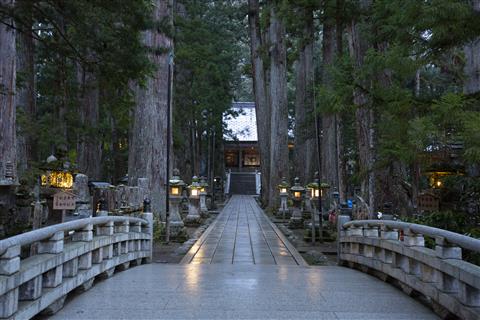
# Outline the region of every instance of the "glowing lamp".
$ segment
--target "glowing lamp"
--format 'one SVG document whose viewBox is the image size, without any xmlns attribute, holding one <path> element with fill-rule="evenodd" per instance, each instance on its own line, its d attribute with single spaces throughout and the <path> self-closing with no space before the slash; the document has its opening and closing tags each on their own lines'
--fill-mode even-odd
<svg viewBox="0 0 480 320">
<path fill-rule="evenodd" d="M 300 179 L 297 177 L 296 176 L 294 186 L 290 188 L 291 193 L 292 192 L 294 200 L 298 200 L 296 201 L 302 200 L 302 195 L 304 194 L 305 190 L 305 188 L 304 187 L 300 185 Z"/>
<path fill-rule="evenodd" d="M 171 195 L 177 196 L 180 195 L 180 188 L 178 187 L 171 187 Z"/>
<path fill-rule="evenodd" d="M 198 198 L 201 191 L 202 187 L 200 183 L 200 179 L 196 176 L 192 177 L 192 184 L 189 186 L 188 187 L 190 191 L 190 196 L 194 198 Z"/>
<path fill-rule="evenodd" d="M 176 196 L 174 197 L 180 196 L 182 195 L 183 187 L 184 189 L 185 183 L 181 179 L 179 175 L 179 170 L 174 168 L 172 177 L 169 181 L 170 188 L 169 192 L 170 196 Z"/>
<path fill-rule="evenodd" d="M 277 187 L 279 190 L 280 195 L 287 195 L 288 193 L 288 188 L 290 187 L 285 177 L 283 177 L 281 182 Z"/>
<path fill-rule="evenodd" d="M 200 184 L 200 193 L 206 193 L 207 187 L 208 187 L 208 183 L 206 181 L 206 177 L 201 177 Z"/>
<path fill-rule="evenodd" d="M 41 175 L 41 185 L 45 187 L 59 188 L 64 189 L 69 189 L 73 187 L 73 183 L 74 179 L 72 173 L 65 171 L 60 171 L 54 170 L 52 171 L 48 171 L 44 174 Z"/>
</svg>

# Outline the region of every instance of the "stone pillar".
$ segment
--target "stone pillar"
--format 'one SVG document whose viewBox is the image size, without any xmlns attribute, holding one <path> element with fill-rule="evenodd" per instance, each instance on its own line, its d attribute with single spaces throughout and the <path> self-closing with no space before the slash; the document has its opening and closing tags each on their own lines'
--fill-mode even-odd
<svg viewBox="0 0 480 320">
<path fill-rule="evenodd" d="M 76 194 L 76 208 L 74 214 L 83 217 L 88 217 L 92 215 L 91 199 L 89 191 L 88 182 L 88 176 L 81 174 L 77 174 L 75 178 L 74 187 L 73 185 L 74 191 L 75 196 Z"/>
<path fill-rule="evenodd" d="M 144 242 L 144 246 L 141 250 L 149 251 L 149 256 L 146 260 L 147 263 L 150 263 L 152 261 L 153 253 L 153 214 L 151 211 L 150 205 L 150 201 L 148 198 L 144 200 L 144 211 L 141 215 L 141 218 L 148 221 L 148 225 L 145 230 L 142 231 L 150 235 L 150 240 Z"/>
<path fill-rule="evenodd" d="M 293 199 L 294 203 L 294 204 L 292 208 L 292 212 L 291 217 L 289 223 L 289 227 L 293 229 L 303 228 L 303 216 L 301 208 L 301 201 Z"/>
<path fill-rule="evenodd" d="M 200 192 L 199 197 L 200 197 L 199 201 L 200 207 L 200 215 L 205 218 L 208 217 L 208 210 L 206 202 L 206 198 L 207 194 L 206 192 Z"/>
<path fill-rule="evenodd" d="M 347 215 L 339 215 L 337 219 L 337 264 L 341 264 L 341 252 L 342 254 L 341 245 L 341 238 L 345 237 L 346 233 L 344 229 L 343 230 L 343 225 L 351 220 L 351 217 Z"/>
<path fill-rule="evenodd" d="M 285 218 L 290 218 L 290 213 L 288 209 L 287 198 L 288 198 L 288 194 L 284 194 L 280 193 L 280 206 L 278 211 L 281 215 L 283 220 L 287 219 Z"/>
<path fill-rule="evenodd" d="M 194 226 L 200 224 L 201 219 L 200 212 L 200 201 L 199 197 L 196 197 L 190 196 L 189 200 L 188 209 L 188 214 L 185 219 L 185 224 L 189 226 Z"/>
<path fill-rule="evenodd" d="M 19 271 L 20 269 L 20 246 L 14 246 L 9 248 L 0 255 L 0 276 L 10 276 Z M 7 292 L 0 296 L 0 318 L 7 318 L 13 315 L 18 309 L 19 289 L 15 288 Z"/>
<path fill-rule="evenodd" d="M 180 235 L 184 230 L 184 223 L 181 218 L 180 211 L 180 204 L 182 200 L 182 196 L 174 196 L 170 195 L 169 197 L 170 205 L 170 234 L 172 237 L 176 237 Z"/>
</svg>

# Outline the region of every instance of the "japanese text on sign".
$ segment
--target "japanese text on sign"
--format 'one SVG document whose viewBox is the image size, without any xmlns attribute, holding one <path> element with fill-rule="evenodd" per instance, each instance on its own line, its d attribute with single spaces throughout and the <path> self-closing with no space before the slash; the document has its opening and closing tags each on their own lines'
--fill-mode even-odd
<svg viewBox="0 0 480 320">
<path fill-rule="evenodd" d="M 54 195 L 53 204 L 53 209 L 56 210 L 71 210 L 75 209 L 75 202 L 76 198 L 75 195 L 69 193 L 63 192 L 59 192 Z"/>
</svg>

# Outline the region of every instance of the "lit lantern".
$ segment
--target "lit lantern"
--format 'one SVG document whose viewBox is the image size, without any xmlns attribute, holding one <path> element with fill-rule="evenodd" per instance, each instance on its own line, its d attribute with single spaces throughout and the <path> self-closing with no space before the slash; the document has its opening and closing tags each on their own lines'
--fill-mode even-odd
<svg viewBox="0 0 480 320">
<path fill-rule="evenodd" d="M 306 188 L 308 191 L 308 195 L 311 200 L 314 200 L 319 198 L 320 194 L 319 180 L 317 177 L 315 180 L 307 185 Z"/>
<path fill-rule="evenodd" d="M 52 155 L 47 158 L 47 165 L 48 169 L 46 169 L 45 173 L 41 175 L 40 179 L 41 181 L 41 186 L 49 188 L 53 188 L 70 189 L 73 187 L 74 178 L 72 173 L 68 169 L 69 165 L 65 162 L 63 170 L 55 167 L 59 167 L 58 161 L 55 156 Z"/>
<path fill-rule="evenodd" d="M 169 181 L 170 187 L 170 196 L 179 197 L 182 195 L 183 189 L 186 184 L 181 179 L 179 175 L 179 170 L 174 168 L 172 177 Z"/>
<path fill-rule="evenodd" d="M 287 195 L 288 193 L 288 189 L 290 186 L 285 177 L 283 177 L 281 182 L 277 187 L 279 190 L 280 195 Z"/>
<path fill-rule="evenodd" d="M 291 193 L 292 193 L 294 201 L 295 200 L 300 201 L 302 200 L 302 196 L 305 191 L 305 188 L 300 185 L 299 179 L 300 178 L 296 177 L 294 186 L 290 188 Z"/>
<path fill-rule="evenodd" d="M 289 189 L 292 195 L 293 205 L 292 209 L 292 213 L 289 224 L 290 228 L 294 229 L 303 227 L 302 205 L 303 201 L 303 196 L 305 191 L 304 187 L 300 185 L 300 179 L 296 176 L 294 186 Z"/>
<path fill-rule="evenodd" d="M 206 177 L 201 177 L 200 184 L 200 193 L 206 193 L 208 187 L 208 183 L 206 181 Z"/>
<path fill-rule="evenodd" d="M 464 175 L 464 168 L 458 165 L 456 166 L 452 164 L 446 163 L 438 163 L 431 166 L 430 169 L 426 172 L 428 176 L 429 182 L 430 187 L 434 189 L 440 189 L 444 187 L 444 180 L 446 177 L 453 176 Z"/>
<path fill-rule="evenodd" d="M 193 176 L 195 177 L 192 177 L 192 184 L 188 187 L 190 191 L 190 196 L 194 198 L 198 198 L 199 196 L 200 191 L 202 187 L 201 187 L 199 178 L 197 176 Z"/>
</svg>

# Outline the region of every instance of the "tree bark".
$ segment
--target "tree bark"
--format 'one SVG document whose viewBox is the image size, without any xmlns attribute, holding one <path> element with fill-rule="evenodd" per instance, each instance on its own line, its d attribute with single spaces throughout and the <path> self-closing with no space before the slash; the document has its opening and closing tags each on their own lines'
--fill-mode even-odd
<svg viewBox="0 0 480 320">
<path fill-rule="evenodd" d="M 267 91 L 264 61 L 261 53 L 264 48 L 264 44 L 262 40 L 259 19 L 259 5 L 258 0 L 249 0 L 249 26 L 250 40 L 251 58 L 253 69 L 253 79 L 256 114 L 256 119 L 258 138 L 259 151 L 261 160 L 261 179 L 262 189 L 261 191 L 262 201 L 265 205 L 270 197 L 270 120 L 269 116 L 270 112 L 270 106 L 267 97 Z"/>
<path fill-rule="evenodd" d="M 471 42 L 464 46 L 465 60 L 465 64 L 464 68 L 465 78 L 463 90 L 465 94 L 472 94 L 476 93 L 480 91 L 480 38 L 476 38 L 475 40 Z M 480 0 L 470 0 L 474 11 L 480 12 Z"/>
<path fill-rule="evenodd" d="M 88 176 L 90 180 L 97 180 L 101 179 L 101 168 L 102 150 L 101 141 L 99 137 L 99 86 L 97 78 L 93 71 L 87 66 L 78 66 L 78 82 L 80 86 L 79 107 L 79 118 L 82 129 L 77 144 L 77 162 L 79 171 Z"/>
<path fill-rule="evenodd" d="M 270 119 L 271 123 L 270 150 L 270 180 L 269 184 L 270 190 L 269 207 L 277 206 L 278 194 L 276 187 L 281 181 L 282 177 L 289 177 L 288 126 L 287 75 L 286 47 L 285 38 L 285 27 L 283 23 L 277 15 L 276 8 L 273 4 L 270 11 L 269 43 L 270 63 L 270 98 L 271 108 Z"/>
<path fill-rule="evenodd" d="M 328 183 L 332 189 L 339 190 L 339 182 L 337 140 L 337 121 L 336 113 L 322 113 L 322 155 L 321 164 L 322 180 Z M 332 77 L 330 73 L 330 67 L 335 61 L 337 54 L 336 41 L 337 43 L 336 32 L 335 10 L 334 1 L 327 1 L 324 13 L 325 17 L 323 25 L 323 40 L 322 44 L 323 66 L 322 82 L 325 87 L 332 87 Z"/>
<path fill-rule="evenodd" d="M 150 190 L 152 209 L 155 214 L 165 215 L 165 199 L 166 195 L 165 184 L 168 177 L 166 170 L 167 157 L 166 152 L 167 144 L 170 138 L 167 138 L 167 114 L 168 110 L 167 99 L 168 91 L 169 51 L 173 49 L 173 41 L 165 31 L 154 28 L 145 32 L 143 36 L 143 43 L 150 50 L 149 58 L 156 68 L 154 74 L 146 80 L 144 86 L 136 87 L 136 107 L 134 113 L 134 118 L 129 151 L 129 185 L 136 185 L 139 178 L 148 178 Z M 153 17 L 157 24 L 164 25 L 164 19 L 170 19 L 169 27 L 171 26 L 172 12 L 171 0 L 155 0 L 153 4 Z"/>
<path fill-rule="evenodd" d="M 16 34 L 15 29 L 6 24 L 14 25 L 13 19 L 4 18 L 4 23 L 0 24 L 0 153 L 1 157 L 0 162 L 0 184 L 11 184 L 17 181 L 16 157 L 17 153 L 16 134 L 16 43 Z M 0 6 L 8 8 L 13 8 L 15 4 L 15 0 L 0 0 Z"/>
<path fill-rule="evenodd" d="M 370 107 L 371 103 L 370 99 L 366 91 L 368 84 L 365 80 L 355 79 L 356 85 L 353 94 L 353 98 L 356 109 L 355 115 L 356 123 L 356 134 L 357 136 L 359 169 L 361 177 L 361 191 L 363 198 L 367 200 L 370 207 L 369 217 L 373 217 L 373 213 L 377 208 L 375 193 L 376 187 L 376 178 L 374 170 L 375 160 L 375 130 L 374 126 L 375 120 L 373 111 Z M 368 47 L 372 45 L 368 43 L 366 34 L 368 25 L 361 13 L 353 18 L 348 27 L 348 31 L 350 51 L 356 69 L 359 70 L 363 65 L 366 52 Z M 363 0 L 358 3 L 360 11 L 368 9 L 371 4 L 371 0 Z"/>
<path fill-rule="evenodd" d="M 314 135 L 315 135 L 315 129 L 313 97 L 314 74 L 313 57 L 314 30 L 313 19 L 313 11 L 304 8 L 305 27 L 303 33 L 301 46 L 299 50 L 299 57 L 296 63 L 295 74 L 296 74 L 295 109 L 295 174 L 302 182 L 307 183 L 313 179 L 314 173 L 317 166 L 315 153 L 316 147 Z"/>
<path fill-rule="evenodd" d="M 35 46 L 32 32 L 33 22 L 30 2 L 25 0 L 17 1 L 17 6 L 25 16 L 25 28 L 21 32 L 17 32 L 17 67 L 16 65 L 17 72 L 23 80 L 17 89 L 16 96 L 17 110 L 22 110 L 24 119 L 23 123 L 34 123 L 36 116 L 36 99 L 35 94 L 36 90 L 35 85 L 35 71 L 34 56 Z M 27 170 L 30 161 L 35 160 L 35 139 L 26 129 L 18 125 L 17 148 L 17 155 L 18 165 L 17 163 L 18 175 L 21 176 Z"/>
</svg>

